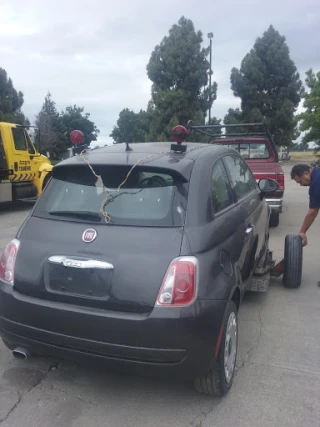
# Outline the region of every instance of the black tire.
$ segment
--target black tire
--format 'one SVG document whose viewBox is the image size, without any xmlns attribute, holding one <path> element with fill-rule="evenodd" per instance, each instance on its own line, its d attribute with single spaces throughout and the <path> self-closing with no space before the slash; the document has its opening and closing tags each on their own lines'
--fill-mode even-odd
<svg viewBox="0 0 320 427">
<path fill-rule="evenodd" d="M 14 350 L 16 346 L 9 343 L 4 339 L 2 337 L 2 340 L 4 344 L 8 349 L 12 351 Z"/>
<path fill-rule="evenodd" d="M 303 251 L 302 242 L 302 238 L 298 235 L 287 235 L 285 239 L 284 260 L 284 264 L 283 285 L 288 288 L 297 288 L 301 285 L 302 273 Z"/>
<path fill-rule="evenodd" d="M 238 343 L 238 330 L 237 309 L 233 301 L 230 301 L 225 314 L 223 335 L 221 340 L 220 347 L 217 359 L 213 359 L 213 365 L 206 374 L 197 378 L 194 382 L 196 390 L 201 393 L 212 396 L 222 396 L 228 393 L 232 385 L 235 371 Z M 231 315 L 233 320 L 234 318 L 236 324 L 235 353 L 235 357 L 233 369 L 229 381 L 227 381 L 224 366 L 224 358 L 228 325 L 228 324 Z"/>
<path fill-rule="evenodd" d="M 279 220 L 280 214 L 278 213 L 271 213 L 270 219 L 269 222 L 270 227 L 277 227 L 279 224 Z"/>
</svg>

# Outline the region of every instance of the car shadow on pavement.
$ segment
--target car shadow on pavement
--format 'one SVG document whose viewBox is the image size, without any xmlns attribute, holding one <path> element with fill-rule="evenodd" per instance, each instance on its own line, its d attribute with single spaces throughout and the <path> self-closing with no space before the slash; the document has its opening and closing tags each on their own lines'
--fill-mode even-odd
<svg viewBox="0 0 320 427">
<path fill-rule="evenodd" d="M 13 204 L 0 204 L 0 215 L 10 213 L 27 211 L 31 210 L 34 205 L 35 202 L 33 201 L 20 201 L 22 202 L 17 202 Z"/>
<path fill-rule="evenodd" d="M 16 389 L 20 396 L 19 405 L 10 419 L 13 424 L 19 426 L 27 407 L 38 405 L 38 412 L 35 417 L 47 418 L 54 408 L 58 408 L 61 415 L 70 416 L 70 407 L 81 405 L 81 409 L 74 415 L 77 419 L 82 412 L 88 415 L 97 416 L 110 421 L 125 418 L 116 425 L 128 425 L 128 419 L 134 419 L 134 426 L 155 425 L 156 420 L 161 420 L 164 425 L 181 427 L 186 425 L 197 426 L 220 403 L 221 399 L 206 396 L 198 393 L 190 382 L 170 378 L 146 377 L 132 373 L 123 373 L 72 362 L 35 356 L 25 361 L 15 360 L 11 361 L 9 370 L 3 373 L 1 381 L 4 391 Z M 21 381 L 24 379 L 31 384 L 25 386 L 22 393 Z"/>
</svg>

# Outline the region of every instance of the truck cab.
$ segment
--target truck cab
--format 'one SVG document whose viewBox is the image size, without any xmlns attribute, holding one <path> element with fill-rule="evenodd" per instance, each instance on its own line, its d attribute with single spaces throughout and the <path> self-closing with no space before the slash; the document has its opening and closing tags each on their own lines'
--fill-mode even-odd
<svg viewBox="0 0 320 427">
<path fill-rule="evenodd" d="M 0 203 L 10 203 L 24 199 L 36 199 L 41 195 L 42 191 L 51 175 L 52 169 L 52 165 L 47 157 L 38 152 L 30 137 L 26 126 L 15 124 L 0 122 Z"/>
</svg>

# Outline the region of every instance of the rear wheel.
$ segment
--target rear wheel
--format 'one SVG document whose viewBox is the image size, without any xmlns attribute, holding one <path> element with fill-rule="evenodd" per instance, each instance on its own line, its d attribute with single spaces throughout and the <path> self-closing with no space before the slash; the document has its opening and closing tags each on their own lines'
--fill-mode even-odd
<svg viewBox="0 0 320 427">
<path fill-rule="evenodd" d="M 279 224 L 279 218 L 280 214 L 278 213 L 271 213 L 270 219 L 269 222 L 270 227 L 277 227 Z"/>
<path fill-rule="evenodd" d="M 298 235 L 287 235 L 285 239 L 284 260 L 284 264 L 283 285 L 288 288 L 296 288 L 301 285 L 302 273 L 303 250 L 302 247 L 302 238 Z"/>
<path fill-rule="evenodd" d="M 197 378 L 194 383 L 195 387 L 198 392 L 213 396 L 221 396 L 226 394 L 230 389 L 233 381 L 235 370 L 238 342 L 238 328 L 237 309 L 233 301 L 230 300 L 226 313 L 222 338 L 217 359 L 214 360 L 211 369 L 204 375 Z"/>
</svg>

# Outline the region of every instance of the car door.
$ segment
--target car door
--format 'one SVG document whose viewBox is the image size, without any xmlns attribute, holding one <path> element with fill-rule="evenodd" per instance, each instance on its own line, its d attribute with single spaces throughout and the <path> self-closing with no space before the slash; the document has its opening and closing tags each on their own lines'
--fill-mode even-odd
<svg viewBox="0 0 320 427">
<path fill-rule="evenodd" d="M 264 216 L 266 215 L 265 207 L 261 199 L 258 187 L 252 173 L 244 160 L 236 154 L 225 155 L 223 160 L 227 170 L 238 209 L 238 214 L 241 219 L 241 232 L 243 244 L 239 265 L 241 270 L 241 276 L 244 283 L 252 274 L 259 257 L 264 241 L 264 233 L 263 231 L 265 220 Z"/>
<path fill-rule="evenodd" d="M 12 133 L 14 153 L 14 175 L 13 182 L 26 181 L 32 181 L 35 177 L 38 170 L 37 160 L 36 157 L 39 156 L 35 149 L 25 128 L 21 127 L 12 127 Z"/>
<path fill-rule="evenodd" d="M 34 146 L 27 130 L 25 129 L 24 131 L 30 162 L 30 168 L 29 170 L 31 174 L 31 179 L 34 179 L 39 169 L 39 162 L 41 163 L 40 155 L 37 151 Z"/>
<path fill-rule="evenodd" d="M 22 127 L 13 127 L 12 130 L 13 147 L 14 155 L 14 172 L 13 181 L 17 182 L 22 181 L 27 181 L 27 172 L 31 172 L 31 167 L 30 156 L 28 152 L 27 145 L 25 137 L 24 128 Z"/>
<path fill-rule="evenodd" d="M 234 270 L 233 266 L 235 261 L 233 258 L 233 246 L 236 239 L 237 229 L 237 225 L 234 220 L 236 215 L 235 210 L 234 197 L 228 176 L 225 167 L 221 158 L 213 164 L 211 179 L 211 201 L 212 213 L 216 223 L 221 223 L 220 232 L 216 234 L 216 238 L 215 242 L 219 246 L 218 251 L 219 263 L 224 273 L 228 276 L 233 276 Z"/>
</svg>

